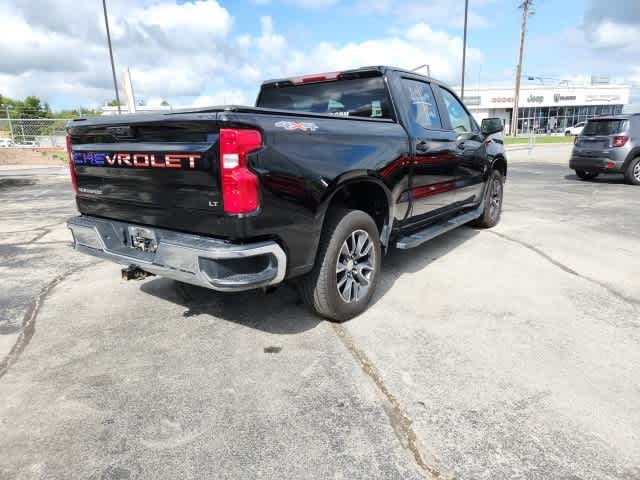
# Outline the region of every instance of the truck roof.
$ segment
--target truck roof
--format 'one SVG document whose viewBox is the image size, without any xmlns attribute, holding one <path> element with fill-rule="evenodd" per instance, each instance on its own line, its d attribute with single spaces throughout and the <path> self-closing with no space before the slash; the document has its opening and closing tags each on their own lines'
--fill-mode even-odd
<svg viewBox="0 0 640 480">
<path fill-rule="evenodd" d="M 304 83 L 313 83 L 325 81 L 337 80 L 339 78 L 355 78 L 367 76 L 383 75 L 390 71 L 399 72 L 422 77 L 430 81 L 439 82 L 431 77 L 412 71 L 395 67 L 382 65 L 378 66 L 367 66 L 346 70 L 330 72 L 316 73 L 295 77 L 289 77 L 266 80 L 260 85 L 263 87 L 274 87 L 299 84 Z"/>
</svg>

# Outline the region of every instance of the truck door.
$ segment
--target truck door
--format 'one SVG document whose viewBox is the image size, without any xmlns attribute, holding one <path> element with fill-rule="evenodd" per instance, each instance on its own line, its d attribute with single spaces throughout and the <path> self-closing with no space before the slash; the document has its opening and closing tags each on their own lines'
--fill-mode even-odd
<svg viewBox="0 0 640 480">
<path fill-rule="evenodd" d="M 441 101 L 441 110 L 446 117 L 445 121 L 453 134 L 455 142 L 456 170 L 455 174 L 456 178 L 455 200 L 458 207 L 475 204 L 481 201 L 483 191 L 486 156 L 483 149 L 482 138 L 478 125 L 459 99 L 449 90 L 438 85 Z"/>
<path fill-rule="evenodd" d="M 445 210 L 455 203 L 456 164 L 455 145 L 456 134 L 444 129 L 431 84 L 415 78 L 402 78 L 401 82 L 406 95 L 405 110 L 406 125 L 409 132 L 411 147 L 411 162 L 412 162 L 410 195 L 412 204 L 411 216 L 408 223 L 413 224 L 420 223 Z"/>
</svg>

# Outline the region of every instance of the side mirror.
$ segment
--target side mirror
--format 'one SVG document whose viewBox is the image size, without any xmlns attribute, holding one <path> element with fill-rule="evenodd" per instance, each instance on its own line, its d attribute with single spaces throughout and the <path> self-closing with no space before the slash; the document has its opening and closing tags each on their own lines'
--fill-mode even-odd
<svg viewBox="0 0 640 480">
<path fill-rule="evenodd" d="M 500 118 L 484 118 L 481 123 L 481 132 L 484 136 L 488 136 L 497 133 L 502 132 L 504 128 L 503 120 Z"/>
</svg>

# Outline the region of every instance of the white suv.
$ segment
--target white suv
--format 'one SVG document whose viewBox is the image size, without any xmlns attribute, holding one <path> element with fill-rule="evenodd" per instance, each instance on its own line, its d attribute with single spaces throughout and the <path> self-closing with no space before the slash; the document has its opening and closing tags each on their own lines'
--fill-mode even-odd
<svg viewBox="0 0 640 480">
<path fill-rule="evenodd" d="M 577 136 L 581 134 L 586 122 L 579 122 L 572 127 L 568 127 L 564 132 L 565 136 L 569 136 L 572 135 Z"/>
<path fill-rule="evenodd" d="M 10 148 L 15 146 L 14 142 L 10 139 L 4 138 L 0 138 L 0 148 Z"/>
</svg>

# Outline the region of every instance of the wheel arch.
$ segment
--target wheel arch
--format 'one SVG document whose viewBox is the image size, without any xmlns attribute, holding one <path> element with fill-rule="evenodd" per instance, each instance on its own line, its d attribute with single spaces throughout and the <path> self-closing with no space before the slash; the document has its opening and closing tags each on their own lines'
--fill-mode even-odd
<svg viewBox="0 0 640 480">
<path fill-rule="evenodd" d="M 639 157 L 640 157 L 640 147 L 636 147 L 631 150 L 627 156 L 623 165 L 623 171 L 626 171 L 629 166 L 633 160 Z"/>
<path fill-rule="evenodd" d="M 319 214 L 324 229 L 327 213 L 332 207 L 340 205 L 349 208 L 361 210 L 369 214 L 374 220 L 379 230 L 381 243 L 387 247 L 392 225 L 393 213 L 393 205 L 391 192 L 382 180 L 367 175 L 352 176 L 339 180 L 322 201 Z"/>
<path fill-rule="evenodd" d="M 491 163 L 491 169 L 500 171 L 504 178 L 506 179 L 507 173 L 507 162 L 506 158 L 502 155 L 497 155 L 493 160 Z"/>
</svg>

